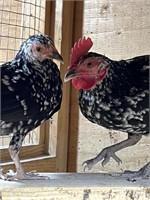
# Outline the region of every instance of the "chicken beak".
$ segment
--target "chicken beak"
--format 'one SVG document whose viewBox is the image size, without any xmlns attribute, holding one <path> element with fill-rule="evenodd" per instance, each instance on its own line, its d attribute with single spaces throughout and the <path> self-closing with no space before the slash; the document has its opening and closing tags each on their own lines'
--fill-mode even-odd
<svg viewBox="0 0 150 200">
<path fill-rule="evenodd" d="M 55 50 L 54 50 L 52 54 L 53 59 L 60 61 L 63 65 L 64 63 L 62 56 L 57 52 L 59 51 Z"/>
<path fill-rule="evenodd" d="M 50 48 L 46 50 L 45 54 L 47 58 L 52 59 L 53 59 L 60 61 L 63 65 L 64 62 L 62 56 L 60 55 L 55 47 L 56 46 L 50 46 Z"/>
<path fill-rule="evenodd" d="M 70 81 L 70 80 L 79 76 L 79 73 L 76 72 L 75 69 L 69 69 L 66 73 L 64 77 L 64 82 Z"/>
</svg>

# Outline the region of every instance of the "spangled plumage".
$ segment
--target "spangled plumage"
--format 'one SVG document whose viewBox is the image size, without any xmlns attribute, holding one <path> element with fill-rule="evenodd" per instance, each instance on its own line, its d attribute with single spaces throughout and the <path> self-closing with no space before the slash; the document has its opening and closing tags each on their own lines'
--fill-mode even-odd
<svg viewBox="0 0 150 200">
<path fill-rule="evenodd" d="M 72 49 L 70 59 L 72 60 L 64 79 L 67 81 L 72 79 L 72 83 L 75 88 L 79 90 L 79 104 L 82 114 L 90 121 L 109 129 L 117 130 L 128 133 L 128 139 L 119 143 L 104 149 L 94 158 L 84 162 L 85 168 L 91 169 L 97 162 L 102 161 L 102 165 L 106 164 L 112 156 L 119 164 L 122 161 L 114 153 L 126 147 L 136 144 L 141 139 L 142 135 L 149 135 L 149 72 L 150 66 L 149 59 L 149 55 L 138 56 L 130 59 L 118 61 L 114 61 L 104 56 L 97 53 L 89 52 L 88 51 L 92 45 L 92 40 L 90 43 L 90 38 L 86 39 L 84 38 L 76 43 Z M 144 172 L 147 176 L 147 170 L 150 175 L 150 161 L 142 171 L 146 169 L 146 173 Z M 82 50 L 79 57 L 80 48 L 84 50 L 84 47 L 87 51 Z M 136 175 L 140 173 L 139 171 Z"/>
<path fill-rule="evenodd" d="M 52 39 L 47 36 L 40 34 L 31 36 L 22 44 L 18 53 L 12 62 L 5 63 L 1 67 L 1 131 L 1 135 L 13 133 L 13 137 L 10 143 L 10 151 L 14 151 L 13 152 L 12 160 L 14 155 L 16 155 L 21 145 L 24 138 L 28 132 L 34 129 L 46 120 L 48 119 L 56 112 L 60 109 L 62 97 L 62 83 L 59 70 L 57 66 L 50 58 L 54 58 L 62 61 L 62 57 L 58 53 L 55 47 Z M 25 178 L 27 177 L 22 177 L 18 175 L 17 178 Z"/>
<path fill-rule="evenodd" d="M 149 134 L 149 86 L 148 82 L 149 80 L 149 70 L 143 67 L 149 65 L 149 55 L 131 59 L 124 61 L 113 61 L 107 58 L 106 58 L 108 65 L 108 73 L 105 79 L 100 83 L 96 84 L 92 90 L 79 90 L 79 103 L 81 111 L 86 118 L 93 122 L 105 127 L 105 128 L 123 131 L 130 133 L 139 134 Z M 98 54 L 92 53 L 88 53 L 83 60 L 89 57 L 101 59 L 101 56 Z"/>
</svg>

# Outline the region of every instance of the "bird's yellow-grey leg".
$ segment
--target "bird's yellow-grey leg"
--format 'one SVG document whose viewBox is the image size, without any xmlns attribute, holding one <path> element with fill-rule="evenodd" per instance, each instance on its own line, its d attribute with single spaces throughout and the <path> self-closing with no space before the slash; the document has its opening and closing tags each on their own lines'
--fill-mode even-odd
<svg viewBox="0 0 150 200">
<path fill-rule="evenodd" d="M 122 162 L 117 156 L 115 153 L 120 150 L 127 147 L 134 145 L 142 138 L 142 135 L 136 134 L 128 134 L 128 138 L 125 140 L 121 142 L 114 145 L 108 147 L 102 150 L 97 156 L 92 159 L 88 160 L 83 163 L 84 167 L 84 172 L 87 168 L 89 170 L 97 163 L 101 161 L 102 161 L 102 166 L 106 165 L 109 161 L 111 157 L 119 164 Z"/>
<path fill-rule="evenodd" d="M 40 176 L 36 173 L 25 173 L 25 172 L 20 162 L 19 156 L 18 153 L 19 155 L 19 150 L 25 137 L 25 135 L 23 136 L 18 135 L 20 134 L 14 134 L 10 142 L 9 149 L 10 155 L 15 165 L 16 169 L 16 173 L 15 173 L 11 170 L 6 174 L 2 174 L 1 172 L 1 178 L 6 180 L 27 179 L 32 179 L 36 180 L 41 179 L 46 180 L 44 179 L 49 179 L 49 177 L 45 176 Z M 17 144 L 16 142 L 17 139 Z"/>
</svg>

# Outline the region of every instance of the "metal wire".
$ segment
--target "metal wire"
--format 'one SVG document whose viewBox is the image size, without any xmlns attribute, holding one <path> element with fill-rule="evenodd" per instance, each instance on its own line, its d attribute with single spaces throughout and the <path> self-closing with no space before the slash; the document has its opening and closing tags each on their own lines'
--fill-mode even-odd
<svg viewBox="0 0 150 200">
<path fill-rule="evenodd" d="M 12 60 L 19 48 L 22 42 L 30 36 L 28 35 L 36 34 L 34 33 L 44 32 L 45 14 L 45 6 L 46 0 L 0 0 L 0 64 L 1 64 L 7 61 Z"/>
<path fill-rule="evenodd" d="M 29 35 L 35 34 L 40 33 L 38 32 L 44 33 L 45 16 L 45 8 L 46 0 L 0 0 L 0 64 L 1 64 L 13 59 L 19 49 L 22 42 L 29 37 Z M 24 145 L 31 144 L 37 144 L 39 141 L 39 128 L 38 128 L 34 130 L 34 133 L 32 132 L 25 137 Z M 0 137 L 0 147 L 8 146 L 10 140 L 12 136 L 10 135 L 8 136 L 4 136 Z"/>
</svg>

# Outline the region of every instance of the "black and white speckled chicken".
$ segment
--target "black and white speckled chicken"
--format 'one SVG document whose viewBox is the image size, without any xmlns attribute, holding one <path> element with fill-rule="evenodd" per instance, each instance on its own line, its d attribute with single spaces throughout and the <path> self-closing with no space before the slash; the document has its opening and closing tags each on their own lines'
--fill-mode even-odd
<svg viewBox="0 0 150 200">
<path fill-rule="evenodd" d="M 14 59 L 10 62 L 1 65 L 1 114 L 0 131 L 0 135 L 3 136 L 8 134 L 13 133 L 13 136 L 10 142 L 9 149 L 11 157 L 15 164 L 16 168 L 16 173 L 13 177 L 1 174 L 1 178 L 5 177 L 11 179 L 39 179 L 44 177 L 37 176 L 26 174 L 23 169 L 21 165 L 19 160 L 18 153 L 24 139 L 27 134 L 53 115 L 56 112 L 60 109 L 62 96 L 62 83 L 59 70 L 57 66 L 51 59 L 55 59 L 60 61 L 64 61 L 61 56 L 56 49 L 53 40 L 49 36 L 40 34 L 35 35 L 31 36 L 22 44 L 18 53 Z"/>
<path fill-rule="evenodd" d="M 136 144 L 142 137 L 142 135 L 147 136 L 149 135 L 149 68 L 149 55 L 145 55 L 126 60 L 114 61 L 97 53 L 88 52 L 93 44 L 90 38 L 87 39 L 83 38 L 78 41 L 72 48 L 68 70 L 65 76 L 65 81 L 71 80 L 74 87 L 79 90 L 79 104 L 82 114 L 89 120 L 108 129 L 117 130 L 128 133 L 128 139 L 119 143 L 104 149 L 94 158 L 84 162 L 85 168 L 91 169 L 97 162 L 102 161 L 102 165 L 104 165 L 109 161 L 111 157 L 119 163 L 122 162 L 115 153 L 124 148 Z M 150 174 L 150 162 L 138 172 L 131 173 L 130 176 L 140 176 L 143 172 L 143 176 Z"/>
</svg>

